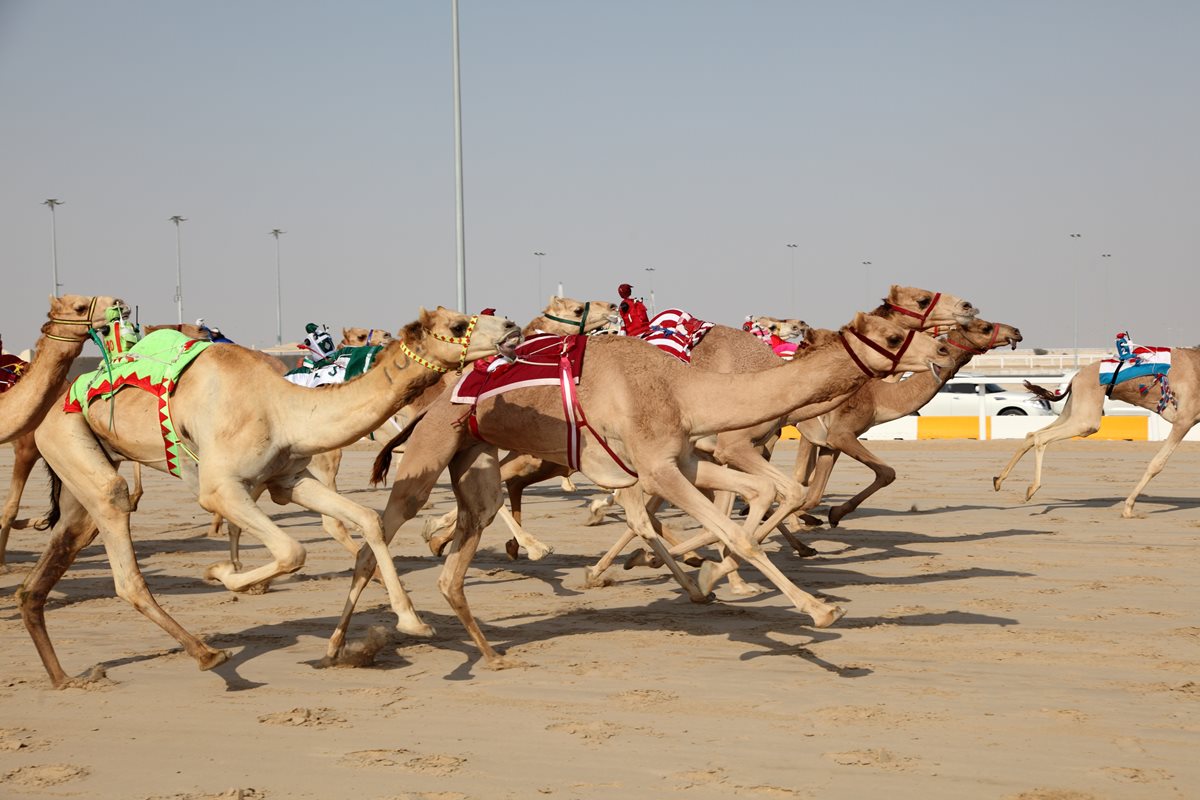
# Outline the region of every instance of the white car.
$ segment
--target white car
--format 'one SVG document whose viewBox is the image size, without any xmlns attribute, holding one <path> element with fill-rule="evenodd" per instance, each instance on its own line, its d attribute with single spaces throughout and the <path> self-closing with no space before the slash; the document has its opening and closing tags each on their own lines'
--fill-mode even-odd
<svg viewBox="0 0 1200 800">
<path fill-rule="evenodd" d="M 985 414 L 989 416 L 1054 416 L 1059 412 L 1048 402 L 1025 390 L 1007 390 L 997 383 L 982 383 Z M 917 413 L 924 416 L 978 416 L 980 399 L 977 380 L 962 380 L 962 376 L 950 379 L 932 399 Z"/>
</svg>

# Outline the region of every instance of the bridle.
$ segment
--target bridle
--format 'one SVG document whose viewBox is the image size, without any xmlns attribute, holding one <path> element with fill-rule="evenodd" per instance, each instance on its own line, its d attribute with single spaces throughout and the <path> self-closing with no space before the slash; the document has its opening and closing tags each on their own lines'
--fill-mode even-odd
<svg viewBox="0 0 1200 800">
<path fill-rule="evenodd" d="M 587 320 L 589 315 L 590 307 L 590 301 L 584 303 L 583 311 L 581 317 L 578 321 L 570 319 L 559 318 L 549 314 L 544 315 L 546 319 L 569 325 L 577 325 L 579 334 L 584 334 Z"/>
<path fill-rule="evenodd" d="M 456 374 L 461 375 L 465 366 L 469 345 L 474 329 L 480 315 L 474 315 L 470 318 L 465 335 L 461 337 L 445 337 L 431 331 L 427 331 L 428 335 L 437 340 L 452 344 L 458 344 L 462 346 Z M 419 364 L 435 372 L 446 373 L 450 370 L 427 359 L 414 352 L 404 341 L 400 339 L 400 349 L 409 357 Z"/>
<path fill-rule="evenodd" d="M 88 340 L 95 329 L 93 321 L 95 311 L 98 300 L 98 296 L 91 296 L 86 319 L 68 319 L 51 317 L 49 323 L 70 326 L 86 326 L 87 332 L 82 337 L 74 338 L 60 336 L 50 333 L 44 334 L 47 338 L 58 341 L 76 343 Z"/>
<path fill-rule="evenodd" d="M 933 310 L 937 305 L 941 297 L 941 293 L 937 292 L 933 296 L 930 303 L 923 314 L 889 302 L 886 303 L 887 307 L 892 310 L 919 320 L 923 329 L 926 322 Z"/>
<path fill-rule="evenodd" d="M 993 332 L 988 344 L 981 348 L 968 347 L 958 344 L 948 337 L 944 340 L 946 344 L 974 355 L 984 355 L 996 345 L 1000 332 L 1000 325 L 993 325 Z"/>
<path fill-rule="evenodd" d="M 918 331 L 910 329 L 905 339 L 895 355 L 852 327 L 848 329 L 858 340 L 889 360 L 891 364 L 891 370 L 880 373 L 868 367 L 864 363 L 853 350 L 847 340 L 843 331 L 838 332 L 839 340 L 853 361 L 869 378 L 882 378 L 896 373 L 900 360 L 912 342 Z"/>
</svg>

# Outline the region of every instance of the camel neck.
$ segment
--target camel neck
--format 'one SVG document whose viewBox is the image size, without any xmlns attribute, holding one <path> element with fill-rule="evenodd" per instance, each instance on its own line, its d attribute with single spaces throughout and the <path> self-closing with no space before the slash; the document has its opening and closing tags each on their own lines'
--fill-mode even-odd
<svg viewBox="0 0 1200 800">
<path fill-rule="evenodd" d="M 59 399 L 60 390 L 74 360 L 82 350 L 84 340 L 62 341 L 43 334 L 37 342 L 34 358 L 20 380 L 11 389 L 0 395 L 0 441 L 8 441 L 36 428 L 48 409 Z"/>
<path fill-rule="evenodd" d="M 870 387 L 874 400 L 874 419 L 870 424 L 874 425 L 900 418 L 920 409 L 941 389 L 945 382 L 958 373 L 973 358 L 973 352 L 951 347 L 952 364 L 949 370 L 943 370 L 941 379 L 936 378 L 931 372 L 915 374 L 906 380 L 893 383 L 882 381 L 871 381 Z"/>
<path fill-rule="evenodd" d="M 405 336 L 391 342 L 378 354 L 372 367 L 363 375 L 345 383 L 313 389 L 296 387 L 296 391 L 286 392 L 289 408 L 300 410 L 299 414 L 288 415 L 299 429 L 293 431 L 294 453 L 312 455 L 346 446 L 373 432 L 401 408 L 408 404 L 427 388 L 441 379 L 443 374 L 421 365 L 404 353 L 401 343 L 423 358 L 438 363 L 425 349 L 423 338 Z"/>
<path fill-rule="evenodd" d="M 678 394 L 681 408 L 693 436 L 711 435 L 726 430 L 738 430 L 785 417 L 797 408 L 822 403 L 851 394 L 867 381 L 868 377 L 852 360 L 838 339 L 811 349 L 805 356 L 776 368 L 741 374 L 716 374 L 693 369 L 686 371 Z"/>
</svg>

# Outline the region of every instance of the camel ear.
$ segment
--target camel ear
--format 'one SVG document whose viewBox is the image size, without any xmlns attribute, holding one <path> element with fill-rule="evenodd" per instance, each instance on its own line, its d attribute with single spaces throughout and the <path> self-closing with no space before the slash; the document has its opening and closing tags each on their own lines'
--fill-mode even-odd
<svg viewBox="0 0 1200 800">
<path fill-rule="evenodd" d="M 432 315 L 424 306 L 420 306 L 418 319 L 422 327 L 427 329 L 431 321 Z"/>
<path fill-rule="evenodd" d="M 861 327 L 861 325 L 864 321 L 865 317 L 869 316 L 865 312 L 859 311 L 851 322 L 851 326 L 857 329 Z"/>
<path fill-rule="evenodd" d="M 552 294 L 549 298 L 548 305 L 554 305 L 561 299 L 556 295 Z"/>
</svg>

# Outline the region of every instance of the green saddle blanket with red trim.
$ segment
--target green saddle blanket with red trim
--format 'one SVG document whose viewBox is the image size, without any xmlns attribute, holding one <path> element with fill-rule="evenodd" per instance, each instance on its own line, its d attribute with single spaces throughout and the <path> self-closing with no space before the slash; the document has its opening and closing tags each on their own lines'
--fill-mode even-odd
<svg viewBox="0 0 1200 800">
<path fill-rule="evenodd" d="M 169 401 L 181 375 L 211 343 L 193 339 L 177 331 L 163 328 L 151 333 L 106 365 L 102 364 L 97 370 L 79 376 L 71 385 L 63 409 L 66 413 L 82 413 L 97 398 L 109 399 L 125 387 L 135 387 L 151 393 L 157 398 L 161 432 L 163 437 L 168 473 L 181 478 L 180 461 L 183 453 L 188 452 L 178 437 L 171 419 Z"/>
</svg>

